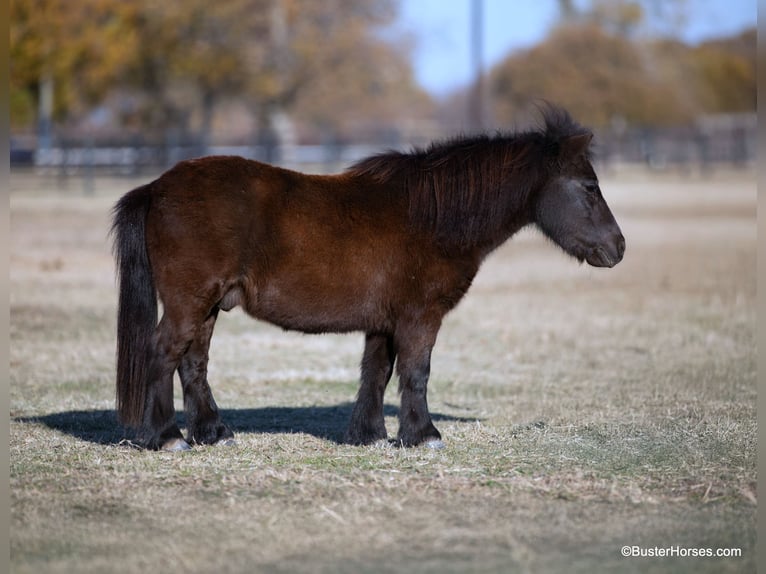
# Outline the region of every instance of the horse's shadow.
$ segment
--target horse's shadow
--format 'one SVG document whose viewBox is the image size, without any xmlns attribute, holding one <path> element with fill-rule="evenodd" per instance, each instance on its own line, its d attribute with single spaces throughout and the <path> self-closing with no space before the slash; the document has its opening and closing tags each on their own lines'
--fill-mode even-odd
<svg viewBox="0 0 766 574">
<path fill-rule="evenodd" d="M 220 413 L 223 421 L 231 427 L 235 434 L 248 433 L 258 434 L 303 433 L 340 444 L 353 408 L 353 402 L 338 405 L 326 406 L 291 407 L 273 407 L 234 409 L 221 409 Z M 102 409 L 69 411 L 34 417 L 15 417 L 16 422 L 42 424 L 49 428 L 88 442 L 106 445 L 113 445 L 134 439 L 135 435 L 118 422 L 115 411 Z M 476 418 L 454 416 L 436 413 L 432 413 L 432 420 L 438 421 L 475 422 Z M 384 405 L 384 416 L 398 416 L 399 408 L 392 405 Z M 184 413 L 177 413 L 178 425 L 184 428 L 186 424 Z"/>
</svg>

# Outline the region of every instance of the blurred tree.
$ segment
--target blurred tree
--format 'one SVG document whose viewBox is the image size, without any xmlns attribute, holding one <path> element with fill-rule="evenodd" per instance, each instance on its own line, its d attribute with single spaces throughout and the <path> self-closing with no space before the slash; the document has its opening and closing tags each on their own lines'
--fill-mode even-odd
<svg viewBox="0 0 766 574">
<path fill-rule="evenodd" d="M 430 107 L 430 98 L 417 86 L 409 59 L 410 44 L 384 41 L 374 32 L 392 24 L 396 16 L 396 2 L 390 0 L 375 3 L 364 0 L 338 0 L 319 2 L 308 0 L 292 0 L 292 6 L 289 37 L 292 65 L 290 72 L 293 77 L 291 84 L 301 86 L 300 92 L 293 90 L 295 98 L 292 102 L 295 117 L 319 130 L 327 138 L 343 137 L 354 126 L 374 123 L 387 125 L 392 129 L 395 119 L 417 116 Z"/>
<path fill-rule="evenodd" d="M 132 120 L 155 133 L 178 139 L 186 137 L 193 131 L 192 121 L 196 111 L 198 118 L 198 131 L 201 146 L 205 148 L 209 143 L 215 106 L 221 99 L 242 97 L 248 84 L 248 51 L 254 38 L 262 38 L 268 31 L 268 21 L 264 14 L 269 0 L 229 0 L 212 4 L 202 0 L 185 0 L 181 2 L 157 2 L 143 0 L 136 21 L 136 33 L 140 40 L 128 73 L 123 80 L 120 88 L 132 88 L 139 103 L 134 111 Z"/>
<path fill-rule="evenodd" d="M 11 113 L 12 122 L 30 121 L 37 104 L 49 99 L 51 109 L 43 112 L 50 113 L 53 119 L 62 119 L 74 113 L 82 112 L 99 100 L 120 78 L 132 58 L 138 39 L 133 26 L 137 7 L 134 3 L 111 0 L 81 0 L 77 2 L 62 0 L 10 0 L 10 76 L 11 100 L 14 104 Z"/>
<path fill-rule="evenodd" d="M 643 2 L 636 0 L 590 0 L 589 6 L 581 7 L 576 6 L 573 0 L 559 0 L 559 9 L 562 25 L 581 24 L 587 22 L 592 23 L 611 32 L 621 35 L 633 35 L 644 21 L 645 12 L 644 5 L 651 0 L 643 0 Z M 684 0 L 673 0 L 677 2 Z"/>
<path fill-rule="evenodd" d="M 754 28 L 737 36 L 724 40 L 706 42 L 694 49 L 693 54 L 699 79 L 699 90 L 702 107 L 708 112 L 754 112 L 757 106 L 757 34 Z"/>
<path fill-rule="evenodd" d="M 380 31 L 396 19 L 397 0 L 230 0 L 214 3 L 202 0 L 156 2 L 151 0 L 83 0 L 74 4 L 63 0 L 12 0 L 11 33 L 15 120 L 28 119 L 35 103 L 42 100 L 40 86 L 52 76 L 57 120 L 73 117 L 101 101 L 108 95 L 121 94 L 120 112 L 125 123 L 142 129 L 142 133 L 169 134 L 178 139 L 196 134 L 204 147 L 210 142 L 215 112 L 222 101 L 245 101 L 258 121 L 260 133 L 270 133 L 281 116 L 290 115 L 327 132 L 340 119 L 340 132 L 352 122 L 372 117 L 381 122 L 406 115 L 413 105 L 427 105 L 428 97 L 416 88 L 405 46 L 385 37 Z"/>
<path fill-rule="evenodd" d="M 635 36 L 646 16 L 641 2 L 633 0 L 593 0 L 591 13 L 588 18 L 601 28 L 619 36 Z"/>
<path fill-rule="evenodd" d="M 510 122 L 516 114 L 537 99 L 548 99 L 565 105 L 584 122 L 601 127 L 610 125 L 613 121 L 650 126 L 686 123 L 701 114 L 740 111 L 755 111 L 756 89 L 756 35 L 754 30 L 730 39 L 705 43 L 694 48 L 668 36 L 645 32 L 647 19 L 668 15 L 673 22 L 682 22 L 686 5 L 684 0 L 661 3 L 650 0 L 592 0 L 586 8 L 577 9 L 573 2 L 560 1 L 562 16 L 567 15 L 567 22 L 555 28 L 545 41 L 527 51 L 510 55 L 491 71 L 495 117 L 501 122 Z M 669 25 L 655 26 L 650 27 L 669 29 Z"/>
<path fill-rule="evenodd" d="M 616 34 L 634 36 L 643 28 L 645 35 L 665 37 L 676 35 L 686 21 L 688 9 L 687 0 L 590 0 L 585 5 L 577 6 L 573 0 L 559 0 L 559 11 L 562 24 L 567 25 L 589 22 Z"/>
<path fill-rule="evenodd" d="M 536 100 L 547 99 L 561 104 L 582 121 L 594 126 L 605 126 L 618 117 L 631 123 L 650 125 L 665 124 L 688 116 L 670 87 L 646 74 L 644 61 L 633 43 L 625 37 L 610 34 L 595 24 L 582 24 L 556 29 L 546 41 L 527 51 L 512 55 L 495 67 L 490 76 L 495 104 L 494 115 L 501 122 L 510 122 L 517 113 Z"/>
<path fill-rule="evenodd" d="M 578 10 L 574 4 L 573 0 L 558 0 L 559 8 L 562 20 L 569 23 L 573 22 L 578 15 Z"/>
</svg>

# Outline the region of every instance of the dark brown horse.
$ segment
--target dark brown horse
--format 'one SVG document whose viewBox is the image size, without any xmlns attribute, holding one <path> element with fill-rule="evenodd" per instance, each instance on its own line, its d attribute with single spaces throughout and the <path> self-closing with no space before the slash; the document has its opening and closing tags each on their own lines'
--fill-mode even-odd
<svg viewBox="0 0 766 574">
<path fill-rule="evenodd" d="M 252 316 L 287 329 L 312 333 L 361 331 L 367 335 L 361 366 L 361 384 L 345 438 L 351 444 L 368 444 L 386 438 L 382 397 L 396 364 L 400 381 L 399 444 L 441 446 L 440 434 L 431 421 L 426 398 L 431 352 L 444 316 L 463 298 L 485 257 L 524 226 L 533 224 L 572 257 L 598 267 L 612 267 L 622 259 L 626 243 L 603 197 L 590 158 L 591 132 L 574 122 L 564 110 L 545 108 L 541 129 L 504 135 L 460 138 L 408 153 L 389 152 L 363 160 L 344 173 L 331 176 L 307 175 L 236 157 L 207 157 L 181 162 L 154 181 L 125 194 L 115 206 L 113 228 L 119 287 L 117 374 L 117 409 L 122 423 L 138 429 L 137 438 L 147 449 L 188 450 L 189 444 L 228 441 L 234 434 L 221 420 L 207 380 L 208 348 L 218 312 L 240 306 Z M 173 374 L 179 370 L 188 425 L 186 440 L 177 425 L 173 403 Z M 163 315 L 158 324 L 157 295 L 163 304 Z"/>
</svg>

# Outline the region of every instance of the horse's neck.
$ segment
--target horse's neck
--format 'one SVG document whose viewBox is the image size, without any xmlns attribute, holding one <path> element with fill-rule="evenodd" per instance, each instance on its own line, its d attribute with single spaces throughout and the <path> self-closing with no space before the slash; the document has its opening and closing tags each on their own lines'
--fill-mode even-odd
<svg viewBox="0 0 766 574">
<path fill-rule="evenodd" d="M 477 251 L 482 261 L 491 253 L 504 244 L 523 228 L 531 224 L 532 222 L 525 219 L 520 219 L 514 222 L 500 233 L 493 237 L 488 237 L 485 241 L 480 243 L 477 247 Z"/>
</svg>

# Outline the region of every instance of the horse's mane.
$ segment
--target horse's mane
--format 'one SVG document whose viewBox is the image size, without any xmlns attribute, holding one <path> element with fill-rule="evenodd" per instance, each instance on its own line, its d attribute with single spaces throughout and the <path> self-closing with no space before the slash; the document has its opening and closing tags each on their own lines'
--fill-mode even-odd
<svg viewBox="0 0 766 574">
<path fill-rule="evenodd" d="M 348 169 L 349 174 L 369 177 L 381 183 L 396 183 L 403 186 L 409 195 L 409 218 L 416 226 L 431 230 L 445 243 L 455 246 L 475 245 L 482 237 L 494 237 L 509 217 L 525 208 L 530 192 L 558 155 L 561 142 L 569 137 L 591 133 L 575 122 L 565 110 L 549 105 L 541 109 L 542 122 L 537 128 L 518 132 L 461 136 L 432 144 L 425 148 L 416 148 L 408 153 L 391 151 L 363 159 Z"/>
</svg>

